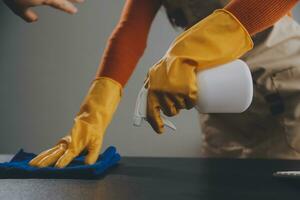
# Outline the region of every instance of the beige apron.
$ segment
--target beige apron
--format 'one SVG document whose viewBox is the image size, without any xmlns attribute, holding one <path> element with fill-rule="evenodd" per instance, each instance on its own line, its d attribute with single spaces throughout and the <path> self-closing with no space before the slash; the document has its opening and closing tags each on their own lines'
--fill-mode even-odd
<svg viewBox="0 0 300 200">
<path fill-rule="evenodd" d="M 212 157 L 231 157 L 246 158 L 250 157 L 259 158 L 272 158 L 295 159 L 300 158 L 300 27 L 291 17 L 285 17 L 278 21 L 274 26 L 266 40 L 245 56 L 243 60 L 247 62 L 252 72 L 254 85 L 254 96 L 253 101 L 249 109 L 245 112 L 241 114 L 200 114 L 200 119 L 203 135 L 203 142 L 202 149 L 203 156 Z"/>
</svg>

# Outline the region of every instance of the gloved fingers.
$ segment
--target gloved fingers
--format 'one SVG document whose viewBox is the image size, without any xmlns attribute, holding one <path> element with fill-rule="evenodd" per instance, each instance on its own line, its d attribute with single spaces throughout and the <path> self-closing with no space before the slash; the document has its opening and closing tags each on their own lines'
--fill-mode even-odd
<svg viewBox="0 0 300 200">
<path fill-rule="evenodd" d="M 66 12 L 70 14 L 74 14 L 78 11 L 77 9 L 70 1 L 66 0 L 46 0 L 42 3 L 45 5 L 47 5 L 60 10 Z"/>
<path fill-rule="evenodd" d="M 39 162 L 44 158 L 56 151 L 58 148 L 59 150 L 59 145 L 56 146 L 50 149 L 44 151 L 31 160 L 29 163 L 30 166 L 35 166 L 37 167 Z"/>
<path fill-rule="evenodd" d="M 148 93 L 147 104 L 147 120 L 154 130 L 155 132 L 159 133 L 163 133 L 164 131 L 164 126 L 163 121 L 160 115 L 160 108 L 158 102 L 158 101 L 156 98 L 156 96 L 150 93 Z"/>
<path fill-rule="evenodd" d="M 197 99 L 195 98 L 189 97 L 185 97 L 184 100 L 186 106 L 185 109 L 189 109 L 188 110 L 192 108 L 196 105 Z"/>
<path fill-rule="evenodd" d="M 157 97 L 159 101 L 160 107 L 164 114 L 168 116 L 173 116 L 178 114 L 178 112 L 177 108 L 176 108 L 174 103 L 168 96 L 164 94 L 159 94 L 161 95 L 157 95 Z"/>
<path fill-rule="evenodd" d="M 102 138 L 97 142 L 96 142 L 89 147 L 88 149 L 88 153 L 86 157 L 85 158 L 85 163 L 89 165 L 90 165 L 94 164 L 97 160 L 99 156 L 101 150 L 102 144 Z"/>
<path fill-rule="evenodd" d="M 46 156 L 41 160 L 37 163 L 37 167 L 47 167 L 52 165 L 57 162 L 57 161 L 64 153 L 66 149 L 62 147 L 59 148 L 55 151 L 51 153 L 52 154 Z"/>
<path fill-rule="evenodd" d="M 178 95 L 167 94 L 169 95 L 167 96 L 171 99 L 175 106 L 179 114 L 180 110 L 180 109 L 184 109 L 186 108 L 186 104 L 185 103 L 184 98 L 183 98 Z"/>
<path fill-rule="evenodd" d="M 64 153 L 58 160 L 55 165 L 56 168 L 63 168 L 67 166 L 76 156 L 78 156 L 79 153 L 77 153 L 73 150 L 69 148 L 70 149 L 67 149 Z"/>
</svg>

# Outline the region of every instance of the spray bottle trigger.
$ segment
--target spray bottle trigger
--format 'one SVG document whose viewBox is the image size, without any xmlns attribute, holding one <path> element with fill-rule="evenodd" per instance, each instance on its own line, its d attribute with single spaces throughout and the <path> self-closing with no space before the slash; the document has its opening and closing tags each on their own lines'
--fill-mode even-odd
<svg viewBox="0 0 300 200">
<path fill-rule="evenodd" d="M 136 101 L 135 112 L 134 111 L 133 125 L 136 126 L 140 127 L 142 124 L 145 119 L 146 121 L 147 104 L 147 100 L 148 90 L 143 86 L 138 95 L 138 97 Z M 164 125 L 172 130 L 176 130 L 176 126 L 164 116 L 161 116 L 163 121 Z"/>
<path fill-rule="evenodd" d="M 162 116 L 162 118 L 164 125 L 165 126 L 169 128 L 174 131 L 176 130 L 176 126 L 173 124 L 175 123 L 173 123 L 167 119 L 165 118 L 167 117 Z"/>
</svg>

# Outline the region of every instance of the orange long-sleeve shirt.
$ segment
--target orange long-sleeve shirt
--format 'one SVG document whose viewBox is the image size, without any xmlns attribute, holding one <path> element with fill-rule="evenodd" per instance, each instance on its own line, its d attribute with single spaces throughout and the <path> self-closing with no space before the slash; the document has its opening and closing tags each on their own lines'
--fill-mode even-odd
<svg viewBox="0 0 300 200">
<path fill-rule="evenodd" d="M 153 20 L 155 16 L 161 5 L 161 0 L 127 0 L 121 15 L 119 22 L 110 37 L 99 67 L 99 72 L 98 70 L 97 76 L 104 76 L 109 77 L 119 82 L 124 86 L 128 80 L 144 51 L 146 47 L 147 39 L 150 28 Z"/>
<path fill-rule="evenodd" d="M 97 75 L 109 77 L 119 82 L 123 86 L 126 84 L 145 49 L 148 35 L 152 22 L 157 12 L 161 5 L 161 0 L 127 0 L 118 24 L 111 35 L 101 61 Z M 258 32 L 262 31 L 271 26 L 282 17 L 288 13 L 296 4 L 300 0 L 234 0 L 224 8 L 235 15 L 248 31 L 252 35 Z"/>
<path fill-rule="evenodd" d="M 262 31 L 271 26 L 290 11 L 300 0 L 234 0 L 225 7 L 225 9 L 231 12 L 244 26 L 251 35 Z"/>
</svg>

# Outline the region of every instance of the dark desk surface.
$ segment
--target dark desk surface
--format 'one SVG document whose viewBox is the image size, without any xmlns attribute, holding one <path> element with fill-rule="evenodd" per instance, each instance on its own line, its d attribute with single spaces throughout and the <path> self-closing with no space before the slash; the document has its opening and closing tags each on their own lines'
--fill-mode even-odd
<svg viewBox="0 0 300 200">
<path fill-rule="evenodd" d="M 300 198 L 300 179 L 285 180 L 273 177 L 272 173 L 278 170 L 300 170 L 300 161 L 266 160 L 246 160 L 224 159 L 190 159 L 168 158 L 123 158 L 120 165 L 109 171 L 107 175 L 100 180 L 95 181 L 85 180 L 10 180 L 0 180 L 0 199 L 8 199 L 12 200 L 16 199 L 33 200 L 50 199 L 57 200 L 61 199 L 68 200 L 97 200 L 132 200 L 136 199 L 141 200 L 151 199 L 158 200 L 190 200 L 194 199 L 207 200 L 233 199 L 244 200 L 264 200 L 268 199 L 277 200 L 281 199 L 291 200 Z"/>
</svg>

